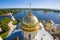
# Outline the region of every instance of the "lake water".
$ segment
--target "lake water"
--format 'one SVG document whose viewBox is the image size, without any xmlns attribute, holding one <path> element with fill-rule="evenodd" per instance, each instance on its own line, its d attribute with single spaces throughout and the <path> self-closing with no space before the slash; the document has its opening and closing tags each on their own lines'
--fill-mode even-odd
<svg viewBox="0 0 60 40">
<path fill-rule="evenodd" d="M 47 21 L 51 19 L 56 23 L 58 24 L 59 23 L 60 25 L 60 13 L 50 12 L 46 13 L 43 11 L 32 11 L 32 14 L 36 16 L 39 20 L 43 20 Z M 19 12 L 13 15 L 17 20 L 22 18 L 26 15 L 27 15 L 29 11 L 28 10 L 24 10 L 21 12 Z M 6 17 L 11 18 L 10 16 L 0 16 L 0 20 L 1 20 Z M 25 11 L 26 13 L 27 14 L 24 13 Z"/>
</svg>

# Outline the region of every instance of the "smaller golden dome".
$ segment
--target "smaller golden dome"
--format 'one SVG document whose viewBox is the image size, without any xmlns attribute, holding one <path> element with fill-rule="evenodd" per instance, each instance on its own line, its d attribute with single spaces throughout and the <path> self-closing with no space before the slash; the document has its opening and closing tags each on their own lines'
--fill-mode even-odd
<svg viewBox="0 0 60 40">
<path fill-rule="evenodd" d="M 45 26 L 46 30 L 50 30 L 52 26 L 50 23 L 46 23 Z"/>
<path fill-rule="evenodd" d="M 51 20 L 49 20 L 45 25 L 46 30 L 51 30 L 52 26 L 53 28 L 54 22 Z"/>
</svg>

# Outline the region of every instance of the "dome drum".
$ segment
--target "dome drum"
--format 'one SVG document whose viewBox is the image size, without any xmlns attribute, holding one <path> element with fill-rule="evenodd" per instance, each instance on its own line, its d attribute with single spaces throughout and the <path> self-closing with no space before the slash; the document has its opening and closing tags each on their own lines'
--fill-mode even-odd
<svg viewBox="0 0 60 40">
<path fill-rule="evenodd" d="M 39 30 L 39 27 L 37 26 L 30 28 L 23 26 L 21 26 L 21 29 L 28 32 L 31 32 Z"/>
</svg>

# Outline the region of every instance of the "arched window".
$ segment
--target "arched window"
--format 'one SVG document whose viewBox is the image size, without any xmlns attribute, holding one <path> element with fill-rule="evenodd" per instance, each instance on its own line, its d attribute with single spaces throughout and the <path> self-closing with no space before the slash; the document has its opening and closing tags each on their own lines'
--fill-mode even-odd
<svg viewBox="0 0 60 40">
<path fill-rule="evenodd" d="M 31 39 L 31 34 L 30 35 L 29 33 L 28 38 Z"/>
</svg>

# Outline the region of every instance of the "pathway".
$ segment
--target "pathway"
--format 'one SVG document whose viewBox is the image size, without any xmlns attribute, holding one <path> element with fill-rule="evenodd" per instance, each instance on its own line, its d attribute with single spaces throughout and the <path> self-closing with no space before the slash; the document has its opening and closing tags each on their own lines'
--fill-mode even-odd
<svg viewBox="0 0 60 40">
<path fill-rule="evenodd" d="M 11 23 L 8 23 L 9 28 L 10 26 L 10 31 L 7 37 L 11 35 L 13 30 L 15 29 L 17 25 L 13 25 L 12 23 L 15 19 L 13 15 L 12 14 L 11 12 L 10 14 L 12 19 L 13 20 L 9 22 Z"/>
<path fill-rule="evenodd" d="M 10 31 L 7 37 L 10 35 L 11 35 L 12 31 L 16 28 L 17 25 L 13 25 L 12 22 L 14 21 L 9 21 L 11 22 L 7 25 L 10 27 Z"/>
</svg>

